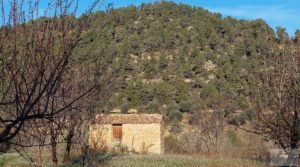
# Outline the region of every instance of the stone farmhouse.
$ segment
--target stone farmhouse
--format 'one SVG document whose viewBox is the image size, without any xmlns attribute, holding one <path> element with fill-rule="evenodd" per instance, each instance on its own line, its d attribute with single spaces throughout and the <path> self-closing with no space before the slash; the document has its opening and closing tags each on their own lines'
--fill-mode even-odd
<svg viewBox="0 0 300 167">
<path fill-rule="evenodd" d="M 164 154 L 163 145 L 163 130 L 162 125 L 163 121 L 162 119 L 162 115 L 158 114 L 109 114 L 107 115 L 98 115 L 95 121 L 90 125 L 89 132 L 89 146 L 94 149 L 104 149 L 113 150 L 119 148 L 125 148 L 126 150 L 140 153 L 157 154 Z"/>
</svg>

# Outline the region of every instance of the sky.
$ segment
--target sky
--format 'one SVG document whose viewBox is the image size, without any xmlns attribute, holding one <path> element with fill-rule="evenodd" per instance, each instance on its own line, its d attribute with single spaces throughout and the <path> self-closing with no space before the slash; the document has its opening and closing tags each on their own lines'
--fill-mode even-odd
<svg viewBox="0 0 300 167">
<path fill-rule="evenodd" d="M 238 19 L 244 19 L 251 20 L 260 18 L 264 20 L 273 28 L 280 27 L 285 27 L 290 36 L 293 36 L 295 31 L 300 28 L 300 0 L 173 0 L 173 2 L 187 4 L 192 6 L 201 7 L 205 8 L 212 12 L 217 12 L 222 14 L 222 16 L 231 16 Z M 139 5 L 142 3 L 148 3 L 158 1 L 156 0 L 105 0 L 97 9 L 104 10 L 108 3 L 113 3 L 114 8 L 125 7 L 131 5 Z M 83 12 L 88 6 L 92 0 L 80 0 L 78 13 Z M 41 11 L 46 8 L 49 0 L 40 0 L 39 10 Z M 4 0 L 5 7 L 9 8 L 9 4 L 7 2 L 12 0 Z"/>
<path fill-rule="evenodd" d="M 174 2 L 188 4 L 193 6 L 202 7 L 212 12 L 217 12 L 222 14 L 222 16 L 231 16 L 240 19 L 247 19 L 251 20 L 261 18 L 267 22 L 272 28 L 281 27 L 285 27 L 290 36 L 293 36 L 296 29 L 300 29 L 300 0 L 174 0 Z M 131 5 L 131 4 L 138 5 L 142 3 L 156 2 L 152 0 L 107 0 L 106 4 L 107 3 L 113 3 L 115 7 L 121 7 Z"/>
</svg>

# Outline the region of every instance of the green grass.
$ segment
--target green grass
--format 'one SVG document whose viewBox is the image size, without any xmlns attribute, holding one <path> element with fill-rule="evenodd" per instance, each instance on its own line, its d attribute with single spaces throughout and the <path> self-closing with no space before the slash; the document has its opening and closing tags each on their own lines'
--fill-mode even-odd
<svg viewBox="0 0 300 167">
<path fill-rule="evenodd" d="M 156 155 L 127 155 L 125 156 L 118 156 L 114 157 L 108 162 L 107 166 L 114 167 L 121 167 L 119 166 L 126 167 L 156 167 L 160 166 L 165 167 L 225 167 L 229 166 L 234 167 L 261 167 L 266 166 L 266 165 L 256 162 L 248 160 L 236 159 L 204 159 L 200 157 L 191 156 L 169 155 L 160 156 Z"/>
<path fill-rule="evenodd" d="M 30 167 L 34 166 L 33 164 L 29 162 L 29 160 L 24 159 L 19 153 L 15 152 L 11 153 L 0 154 L 0 167 Z M 46 153 L 43 155 L 44 163 L 43 161 L 44 167 L 51 167 L 50 155 L 49 157 L 48 153 Z M 34 159 L 34 154 L 32 152 L 28 152 L 28 156 L 29 156 Z"/>
<path fill-rule="evenodd" d="M 28 162 L 24 161 L 24 159 L 17 153 L 7 153 L 5 154 L 0 154 L 0 167 L 17 167 L 21 165 L 21 163 L 23 167 L 30 166 L 30 164 Z"/>
<path fill-rule="evenodd" d="M 268 165 L 254 161 L 241 159 L 233 159 L 211 158 L 204 158 L 197 156 L 175 155 L 134 155 L 136 154 L 128 155 L 123 155 L 101 154 L 94 154 L 85 160 L 86 166 L 101 167 L 99 166 L 112 167 L 229 167 L 263 167 Z M 18 166 L 26 167 L 31 165 L 22 158 L 22 157 L 16 153 L 9 153 L 0 155 L 0 167 L 20 167 Z M 77 167 L 82 166 L 82 160 L 80 157 L 76 157 L 70 164 L 65 165 L 61 165 L 61 167 Z M 51 164 L 46 163 L 45 166 L 50 166 Z"/>
</svg>

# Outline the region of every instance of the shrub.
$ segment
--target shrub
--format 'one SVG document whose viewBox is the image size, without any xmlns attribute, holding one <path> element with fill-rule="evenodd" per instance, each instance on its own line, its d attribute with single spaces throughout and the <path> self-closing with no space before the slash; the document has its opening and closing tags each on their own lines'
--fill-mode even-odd
<svg viewBox="0 0 300 167">
<path fill-rule="evenodd" d="M 170 123 L 176 124 L 181 122 L 182 120 L 183 115 L 182 114 L 179 110 L 174 110 L 176 109 L 169 111 L 167 114 L 167 118 Z"/>
<path fill-rule="evenodd" d="M 179 153 L 183 153 L 184 151 L 184 147 L 183 149 L 182 145 L 177 138 L 172 135 L 171 135 L 165 138 L 165 140 L 164 149 L 166 153 L 174 154 Z"/>
<path fill-rule="evenodd" d="M 194 135 L 196 134 L 190 133 L 184 133 L 184 134 L 179 137 L 178 137 L 174 135 L 167 136 L 164 141 L 165 141 L 165 145 L 164 143 L 165 149 L 165 153 L 170 154 L 188 154 L 199 153 L 199 152 L 201 149 L 199 145 L 201 145 L 201 144 L 197 136 Z"/>
<path fill-rule="evenodd" d="M 197 118 L 198 120 L 197 116 L 194 115 L 196 114 L 192 114 L 191 116 L 190 114 L 189 120 L 189 124 L 192 125 L 196 125 L 197 123 Z"/>
<path fill-rule="evenodd" d="M 169 121 L 170 119 L 172 123 L 178 123 L 182 121 L 182 118 L 183 116 L 181 112 L 177 110 L 172 110 L 169 115 Z"/>
<path fill-rule="evenodd" d="M 113 148 L 113 152 L 118 153 L 129 153 L 128 147 L 126 145 L 119 143 L 120 144 L 116 144 Z"/>
<path fill-rule="evenodd" d="M 169 84 L 166 82 L 159 82 L 161 83 L 156 83 L 152 84 L 153 89 L 155 97 L 159 103 L 164 103 L 168 104 L 172 102 L 173 98 L 172 100 L 173 92 L 173 87 Z M 168 76 L 167 73 L 166 75 Z"/>
<path fill-rule="evenodd" d="M 218 91 L 215 85 L 211 84 L 208 85 L 202 88 L 201 93 L 201 97 L 204 98 L 211 98 L 209 97 L 213 98 L 217 96 L 218 92 Z"/>
<path fill-rule="evenodd" d="M 150 102 L 147 106 L 147 112 L 152 113 L 158 113 L 159 111 L 159 104 L 155 101 Z"/>
<path fill-rule="evenodd" d="M 150 147 L 154 146 L 153 145 L 153 144 L 148 145 L 147 146 L 145 142 L 143 142 L 140 149 L 140 153 L 143 154 L 148 154 L 149 152 Z"/>
<path fill-rule="evenodd" d="M 179 105 L 179 110 L 182 112 L 191 112 L 193 107 L 191 103 L 187 102 L 180 102 Z"/>
<path fill-rule="evenodd" d="M 176 124 L 181 122 L 182 120 L 183 115 L 182 114 L 179 110 L 177 106 L 175 105 L 171 105 L 173 106 L 169 106 L 166 111 L 167 120 L 171 123 Z"/>
<path fill-rule="evenodd" d="M 123 104 L 121 107 L 121 113 L 124 114 L 128 114 L 129 106 L 127 104 Z"/>
<path fill-rule="evenodd" d="M 176 122 L 172 124 L 171 127 L 170 132 L 176 134 L 177 134 L 181 133 L 183 129 L 182 128 L 181 124 L 180 124 L 177 122 Z"/>
<path fill-rule="evenodd" d="M 252 112 L 247 110 L 239 114 L 234 116 L 229 120 L 229 124 L 236 125 L 236 126 L 238 125 L 242 125 L 246 124 L 246 123 L 249 119 L 250 121 L 253 113 L 250 113 Z"/>
<path fill-rule="evenodd" d="M 227 135 L 229 142 L 234 146 L 239 146 L 240 145 L 240 141 L 237 134 L 234 130 L 230 129 L 229 131 L 228 129 Z"/>
<path fill-rule="evenodd" d="M 167 112 L 168 115 L 172 110 L 178 110 L 178 107 L 175 105 L 170 105 L 172 106 L 168 106 L 166 110 Z"/>
</svg>

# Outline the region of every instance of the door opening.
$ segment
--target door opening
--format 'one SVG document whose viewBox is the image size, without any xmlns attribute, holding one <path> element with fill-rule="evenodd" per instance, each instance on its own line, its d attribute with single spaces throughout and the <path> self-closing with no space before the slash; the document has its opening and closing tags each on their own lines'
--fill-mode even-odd
<svg viewBox="0 0 300 167">
<path fill-rule="evenodd" d="M 113 135 L 112 133 L 113 141 L 114 142 L 116 142 L 121 143 L 122 137 L 122 124 L 113 124 L 112 127 L 112 131 Z"/>
</svg>

